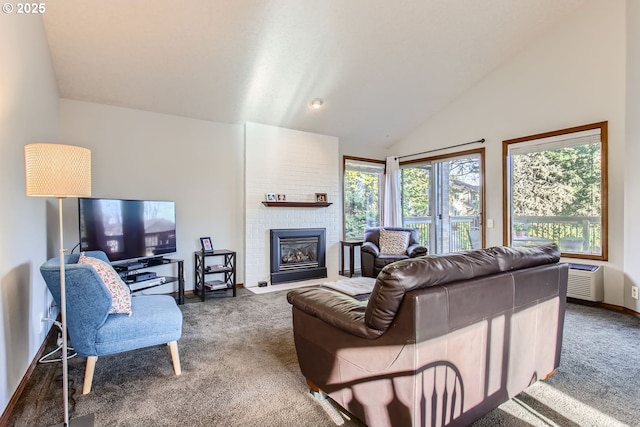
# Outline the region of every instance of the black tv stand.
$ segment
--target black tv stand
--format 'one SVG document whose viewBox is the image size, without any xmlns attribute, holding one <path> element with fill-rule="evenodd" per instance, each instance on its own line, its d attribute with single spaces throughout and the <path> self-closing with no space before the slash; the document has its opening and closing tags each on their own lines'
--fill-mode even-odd
<svg viewBox="0 0 640 427">
<path fill-rule="evenodd" d="M 118 271 L 132 271 L 144 268 L 162 265 L 166 263 L 165 258 L 161 256 L 155 256 L 157 257 L 140 258 L 140 259 L 113 264 L 114 268 Z"/>
<path fill-rule="evenodd" d="M 155 256 L 157 257 L 151 257 L 139 259 L 138 262 L 142 263 L 147 267 L 160 265 L 164 264 L 164 257 L 160 256 Z"/>
<path fill-rule="evenodd" d="M 146 265 L 144 263 L 137 261 L 132 261 L 128 262 L 125 262 L 121 263 L 113 264 L 114 269 L 119 272 L 133 271 L 141 268 L 145 268 Z"/>
<path fill-rule="evenodd" d="M 168 283 L 178 282 L 177 304 L 184 304 L 184 275 L 183 260 L 166 258 L 158 256 L 117 264 L 114 267 L 122 279 L 129 287 L 132 293 L 141 291 Z M 148 280 L 136 280 L 138 274 L 144 273 L 138 270 L 165 265 L 169 264 L 177 264 L 178 276 L 159 276 L 153 277 Z"/>
</svg>

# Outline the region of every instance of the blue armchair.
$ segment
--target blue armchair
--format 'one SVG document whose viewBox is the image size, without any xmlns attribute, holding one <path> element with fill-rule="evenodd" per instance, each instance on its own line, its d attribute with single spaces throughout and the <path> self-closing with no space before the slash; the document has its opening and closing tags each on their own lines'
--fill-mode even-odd
<svg viewBox="0 0 640 427">
<path fill-rule="evenodd" d="M 175 374 L 180 376 L 181 370 L 177 342 L 182 332 L 182 314 L 174 299 L 167 295 L 132 296 L 131 305 L 132 314 L 109 314 L 112 301 L 108 288 L 92 266 L 87 264 L 78 264 L 79 254 L 65 255 L 65 269 L 67 325 L 70 343 L 78 354 L 87 357 L 83 390 L 83 394 L 90 393 L 95 365 L 99 356 L 117 353 L 167 343 L 170 349 Z M 40 269 L 45 281 L 57 304 L 60 305 L 60 258 L 52 258 L 44 263 Z M 109 262 L 105 253 L 100 251 L 85 252 L 85 255 Z"/>
</svg>

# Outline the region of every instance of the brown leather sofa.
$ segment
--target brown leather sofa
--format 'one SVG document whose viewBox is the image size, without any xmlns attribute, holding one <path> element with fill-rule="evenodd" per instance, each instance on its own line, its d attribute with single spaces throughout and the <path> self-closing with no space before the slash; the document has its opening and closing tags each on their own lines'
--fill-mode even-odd
<svg viewBox="0 0 640 427">
<path fill-rule="evenodd" d="M 558 262 L 560 254 L 556 245 L 518 248 L 497 247 L 444 255 L 434 255 L 400 261 L 386 266 L 379 275 L 369 299 L 361 301 L 342 293 L 325 288 L 309 288 L 288 292 L 287 299 L 292 304 L 294 338 L 300 367 L 309 384 L 325 393 L 338 404 L 369 426 L 466 426 L 525 389 L 535 381 L 546 378 L 559 366 L 566 299 L 568 266 Z"/>
<path fill-rule="evenodd" d="M 404 255 L 392 255 L 382 254 L 380 250 L 380 227 L 374 228 L 367 228 L 364 233 L 364 242 L 361 248 L 361 269 L 363 277 L 376 277 L 385 266 L 391 263 L 404 259 L 427 255 L 427 248 L 419 244 L 419 238 L 418 229 L 413 228 L 391 227 L 383 227 L 389 231 L 406 231 L 410 233 L 409 244 Z"/>
</svg>

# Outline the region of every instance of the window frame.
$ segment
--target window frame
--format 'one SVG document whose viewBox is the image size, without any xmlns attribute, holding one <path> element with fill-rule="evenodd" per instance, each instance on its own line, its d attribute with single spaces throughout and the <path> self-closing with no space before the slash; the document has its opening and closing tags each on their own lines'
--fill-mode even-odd
<svg viewBox="0 0 640 427">
<path fill-rule="evenodd" d="M 608 261 L 608 143 L 608 121 L 594 123 L 547 132 L 511 139 L 503 140 L 503 218 L 503 243 L 506 247 L 511 244 L 511 231 L 513 227 L 510 200 L 510 191 L 509 146 L 513 144 L 554 137 L 596 129 L 600 129 L 600 170 L 601 176 L 600 180 L 601 192 L 601 255 L 569 252 L 561 252 L 561 256 L 571 258 L 604 261 Z"/>
<path fill-rule="evenodd" d="M 439 162 L 462 157 L 477 155 L 480 161 L 479 170 L 479 188 L 480 198 L 479 202 L 480 210 L 479 215 L 480 241 L 480 245 L 483 249 L 486 245 L 486 226 L 485 228 L 486 219 L 486 150 L 484 146 L 479 148 L 459 151 L 427 157 L 418 158 L 399 162 L 400 168 L 417 164 L 422 164 Z"/>
<path fill-rule="evenodd" d="M 348 160 L 367 163 L 371 163 L 377 165 L 382 165 L 382 175 L 381 173 L 378 189 L 378 203 L 379 221 L 381 226 L 383 222 L 383 213 L 384 183 L 384 178 L 386 174 L 386 161 L 384 160 L 366 158 L 346 155 L 343 155 L 342 168 L 342 233 L 343 239 L 346 239 L 346 212 L 345 177 L 347 170 L 347 162 Z"/>
</svg>

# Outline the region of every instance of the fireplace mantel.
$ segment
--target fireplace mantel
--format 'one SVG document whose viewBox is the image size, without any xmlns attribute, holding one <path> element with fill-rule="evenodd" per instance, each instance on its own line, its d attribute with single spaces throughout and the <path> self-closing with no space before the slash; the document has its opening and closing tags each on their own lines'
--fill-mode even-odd
<svg viewBox="0 0 640 427">
<path fill-rule="evenodd" d="M 262 204 L 268 207 L 327 207 L 333 204 L 330 202 L 271 202 L 263 201 Z"/>
</svg>

